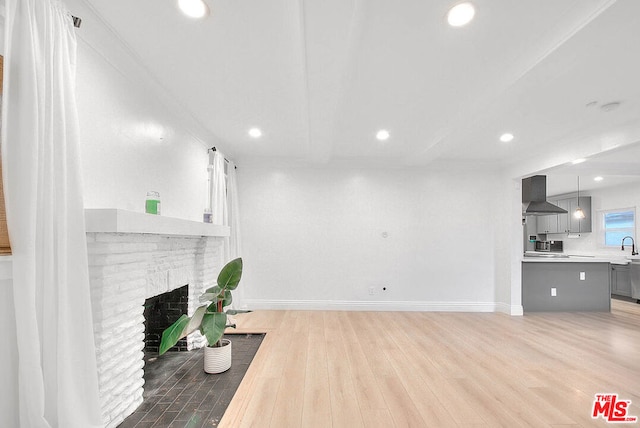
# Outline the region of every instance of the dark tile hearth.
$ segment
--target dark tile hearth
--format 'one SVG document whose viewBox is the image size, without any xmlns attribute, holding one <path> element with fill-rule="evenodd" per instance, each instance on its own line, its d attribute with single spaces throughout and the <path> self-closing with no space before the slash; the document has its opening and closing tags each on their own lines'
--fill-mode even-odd
<svg viewBox="0 0 640 428">
<path fill-rule="evenodd" d="M 232 367 L 222 374 L 210 375 L 203 371 L 203 349 L 186 352 L 169 352 L 158 359 L 155 355 L 145 355 L 145 372 L 144 401 L 138 409 L 120 424 L 119 428 L 177 427 L 186 428 L 213 427 L 217 426 L 249 366 L 263 339 L 264 334 L 230 334 L 224 336 L 232 340 Z"/>
</svg>

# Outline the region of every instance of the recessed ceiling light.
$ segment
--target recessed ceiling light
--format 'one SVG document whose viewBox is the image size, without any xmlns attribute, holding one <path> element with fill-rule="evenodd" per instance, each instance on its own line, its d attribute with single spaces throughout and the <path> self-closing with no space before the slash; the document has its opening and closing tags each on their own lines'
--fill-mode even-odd
<svg viewBox="0 0 640 428">
<path fill-rule="evenodd" d="M 262 135 L 262 131 L 258 128 L 254 128 L 256 127 L 249 129 L 248 134 L 253 138 L 260 138 Z"/>
<path fill-rule="evenodd" d="M 594 181 L 599 182 L 604 180 L 604 177 L 600 176 L 596 176 L 594 179 Z"/>
<path fill-rule="evenodd" d="M 387 140 L 390 136 L 389 132 L 387 130 L 383 129 L 377 132 L 376 137 L 378 140 L 383 141 Z"/>
<path fill-rule="evenodd" d="M 514 135 L 510 133 L 505 133 L 500 136 L 500 141 L 505 143 L 510 142 L 514 139 Z"/>
<path fill-rule="evenodd" d="M 584 158 L 581 158 L 577 159 L 571 162 L 574 165 L 582 163 L 586 161 L 586 159 Z"/>
<path fill-rule="evenodd" d="M 209 8 L 203 0 L 178 0 L 178 5 L 180 9 L 183 13 L 189 17 L 194 18 L 201 18 L 207 15 Z"/>
<path fill-rule="evenodd" d="M 451 8 L 447 14 L 447 20 L 449 24 L 454 27 L 460 27 L 465 25 L 469 23 L 474 17 L 475 13 L 475 9 L 472 3 L 468 2 L 464 2 L 456 5 Z"/>
</svg>

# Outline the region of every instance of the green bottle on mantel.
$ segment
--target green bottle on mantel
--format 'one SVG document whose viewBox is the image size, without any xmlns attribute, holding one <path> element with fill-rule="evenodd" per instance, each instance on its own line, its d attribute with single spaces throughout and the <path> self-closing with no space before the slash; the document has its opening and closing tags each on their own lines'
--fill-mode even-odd
<svg viewBox="0 0 640 428">
<path fill-rule="evenodd" d="M 155 191 L 148 191 L 147 194 L 145 206 L 145 213 L 159 215 L 161 214 L 161 204 L 159 192 Z"/>
</svg>

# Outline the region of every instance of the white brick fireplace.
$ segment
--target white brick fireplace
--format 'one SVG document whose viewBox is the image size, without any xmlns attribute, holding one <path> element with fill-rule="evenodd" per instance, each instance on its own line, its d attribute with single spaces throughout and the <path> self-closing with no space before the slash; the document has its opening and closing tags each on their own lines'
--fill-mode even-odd
<svg viewBox="0 0 640 428">
<path fill-rule="evenodd" d="M 91 291 L 100 393 L 103 417 L 107 427 L 116 427 L 142 403 L 143 388 L 144 308 L 145 299 L 188 285 L 189 289 L 189 315 L 198 307 L 198 295 L 206 288 L 212 286 L 223 263 L 223 239 L 230 234 L 227 227 L 112 209 L 100 210 L 86 210 L 87 235 Z M 203 339 L 197 334 L 187 339 L 189 349 L 203 346 Z"/>
</svg>

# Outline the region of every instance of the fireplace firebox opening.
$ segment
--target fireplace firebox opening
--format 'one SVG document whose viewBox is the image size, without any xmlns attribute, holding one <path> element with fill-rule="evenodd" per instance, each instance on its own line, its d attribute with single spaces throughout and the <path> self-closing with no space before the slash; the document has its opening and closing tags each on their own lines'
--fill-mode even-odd
<svg viewBox="0 0 640 428">
<path fill-rule="evenodd" d="M 145 343 L 144 354 L 148 357 L 153 357 L 158 355 L 162 332 L 174 322 L 183 314 L 187 314 L 188 310 L 188 285 L 186 285 L 168 292 L 146 299 L 144 307 Z M 187 351 L 187 341 L 184 337 L 173 347 L 168 351 Z"/>
</svg>

